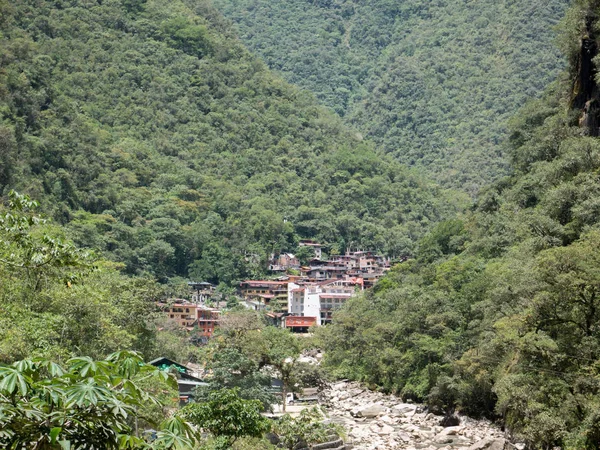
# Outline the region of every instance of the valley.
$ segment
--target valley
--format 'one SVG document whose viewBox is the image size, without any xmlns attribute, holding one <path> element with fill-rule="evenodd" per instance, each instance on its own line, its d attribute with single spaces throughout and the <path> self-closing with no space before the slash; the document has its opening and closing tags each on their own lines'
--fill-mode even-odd
<svg viewBox="0 0 600 450">
<path fill-rule="evenodd" d="M 349 0 L 0 0 L 0 448 L 45 450 L 262 450 L 339 447 L 344 439 L 359 449 L 592 450 L 600 449 L 600 76 L 600 1 Z M 329 418 L 308 408 L 288 415 L 286 400 L 306 387 L 319 391 Z M 319 365 L 306 361 L 305 354 L 319 355 Z"/>
</svg>

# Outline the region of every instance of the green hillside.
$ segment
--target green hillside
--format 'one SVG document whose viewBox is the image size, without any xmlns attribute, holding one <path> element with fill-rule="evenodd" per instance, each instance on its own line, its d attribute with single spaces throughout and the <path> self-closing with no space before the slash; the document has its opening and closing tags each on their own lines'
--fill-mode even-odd
<svg viewBox="0 0 600 450">
<path fill-rule="evenodd" d="M 598 63 L 600 2 L 588 0 L 576 3 L 564 23 L 562 40 L 570 65 L 568 74 L 547 90 L 543 98 L 527 105 L 511 123 L 510 154 L 513 172 L 484 191 L 472 212 L 463 218 L 442 222 L 420 242 L 417 258 L 399 266 L 370 293 L 353 301 L 334 318 L 334 325 L 323 331 L 329 366 L 338 376 L 357 378 L 400 393 L 403 397 L 427 400 L 432 408 L 449 413 L 456 411 L 499 419 L 509 433 L 532 449 L 598 449 L 600 441 L 599 365 L 600 359 L 600 202 L 600 165 Z"/>
<path fill-rule="evenodd" d="M 315 92 L 321 102 L 331 107 L 362 133 L 405 164 L 420 166 L 446 186 L 458 187 L 471 194 L 507 172 L 502 143 L 506 137 L 507 121 L 527 99 L 538 96 L 549 82 L 554 79 L 563 64 L 555 47 L 553 26 L 563 15 L 568 0 L 503 1 L 485 0 L 475 2 L 462 0 L 427 1 L 415 0 L 361 2 L 353 0 L 214 0 L 216 6 L 234 22 L 243 41 L 288 80 Z"/>
<path fill-rule="evenodd" d="M 125 265 L 127 273 L 152 275 L 164 280 L 177 275 L 224 282 L 262 274 L 271 250 L 294 250 L 298 238 L 313 238 L 331 244 L 333 249 L 364 246 L 398 256 L 412 252 L 415 240 L 431 225 L 454 209 L 452 198 L 429 184 L 421 175 L 378 153 L 371 144 L 320 105 L 311 95 L 280 80 L 242 46 L 220 14 L 204 1 L 129 0 L 109 1 L 1 1 L 0 43 L 0 187 L 5 194 L 12 187 L 40 201 L 48 215 L 67 227 L 77 245 L 96 248 Z"/>
</svg>

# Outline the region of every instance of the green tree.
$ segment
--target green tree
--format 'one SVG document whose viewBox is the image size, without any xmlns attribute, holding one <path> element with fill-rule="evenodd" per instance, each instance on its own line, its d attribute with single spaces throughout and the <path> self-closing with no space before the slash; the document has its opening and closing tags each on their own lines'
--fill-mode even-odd
<svg viewBox="0 0 600 450">
<path fill-rule="evenodd" d="M 278 437 L 283 448 L 290 450 L 294 450 L 300 446 L 305 447 L 330 440 L 332 436 L 339 436 L 341 433 L 340 427 L 332 423 L 327 424 L 323 423 L 324 417 L 321 411 L 316 408 L 302 410 L 297 418 L 293 418 L 287 414 L 278 419 L 273 426 L 273 431 Z"/>
<path fill-rule="evenodd" d="M 262 405 L 259 400 L 245 400 L 240 398 L 238 389 L 225 389 L 212 392 L 208 395 L 207 401 L 202 403 L 193 403 L 185 406 L 181 412 L 182 417 L 199 427 L 211 433 L 218 441 L 218 448 L 226 449 L 231 447 L 240 437 L 262 437 L 270 428 L 270 421 L 261 415 Z"/>
<path fill-rule="evenodd" d="M 286 397 L 288 392 L 292 392 L 295 388 L 294 384 L 297 380 L 298 373 L 297 368 L 301 348 L 297 337 L 287 330 L 274 327 L 267 327 L 257 336 L 256 349 L 261 359 L 261 363 L 272 366 L 276 371 L 282 382 L 282 406 L 284 413 L 286 410 Z"/>
<path fill-rule="evenodd" d="M 223 389 L 237 389 L 237 395 L 244 399 L 261 401 L 263 411 L 270 411 L 277 400 L 271 391 L 271 376 L 260 368 L 257 361 L 239 350 L 231 347 L 217 347 L 204 368 L 210 371 L 210 376 L 207 380 L 209 386 L 202 386 L 195 389 L 195 397 L 200 401 L 208 400 L 213 392 Z"/>
<path fill-rule="evenodd" d="M 153 377 L 175 384 L 175 380 L 166 373 L 144 364 L 140 356 L 133 352 L 117 352 L 101 362 L 85 357 L 71 358 L 65 367 L 44 359 L 24 360 L 0 368 L 0 443 L 6 448 L 64 449 L 69 448 L 140 448 L 148 446 L 143 439 L 135 435 L 129 419 L 136 416 L 138 407 L 145 402 L 156 402 L 156 399 L 139 387 L 138 382 Z M 151 448 L 190 448 L 195 438 L 192 429 L 179 419 L 174 419 L 164 424 Z M 179 424 L 178 433 L 173 432 L 174 422 Z M 163 447 L 160 443 L 169 441 L 169 445 Z"/>
<path fill-rule="evenodd" d="M 41 290 L 44 279 L 52 279 L 61 278 L 64 283 L 70 286 L 74 282 L 80 278 L 84 271 L 89 271 L 92 267 L 92 260 L 89 252 L 78 249 L 71 243 L 46 233 L 39 234 L 40 226 L 47 222 L 34 212 L 39 204 L 31 199 L 26 195 L 22 195 L 14 191 L 9 191 L 8 209 L 0 218 L 0 242 L 3 246 L 0 262 L 16 272 L 20 272 L 27 281 L 27 287 L 35 292 Z"/>
</svg>

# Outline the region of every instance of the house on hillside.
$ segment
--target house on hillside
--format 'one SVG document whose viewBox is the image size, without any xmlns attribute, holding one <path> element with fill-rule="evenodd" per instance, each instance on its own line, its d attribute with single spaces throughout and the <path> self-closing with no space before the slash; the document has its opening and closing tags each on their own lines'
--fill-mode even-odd
<svg viewBox="0 0 600 450">
<path fill-rule="evenodd" d="M 293 269 L 297 270 L 300 269 L 300 263 L 298 259 L 294 254 L 290 253 L 282 253 L 277 256 L 273 255 L 270 260 L 269 270 L 275 272 L 284 272 L 288 270 Z"/>
<path fill-rule="evenodd" d="M 176 322 L 180 327 L 185 328 L 191 331 L 197 319 L 197 315 L 196 311 L 198 306 L 194 304 L 188 303 L 183 300 L 177 300 L 176 302 L 170 305 L 167 304 L 163 305 L 163 309 L 169 320 Z"/>
<path fill-rule="evenodd" d="M 315 325 L 317 322 L 317 317 L 299 316 L 289 315 L 283 317 L 283 327 L 288 329 L 293 332 L 300 333 L 307 333 L 310 327 Z"/>
<path fill-rule="evenodd" d="M 322 258 L 322 244 L 315 242 L 317 241 L 309 240 L 301 240 L 298 245 L 301 247 L 309 247 L 313 249 L 314 253 L 314 259 L 319 260 Z"/>
<path fill-rule="evenodd" d="M 215 292 L 215 286 L 210 283 L 206 282 L 187 282 L 188 285 L 192 291 L 192 302 L 199 304 L 203 304 L 212 298 Z"/>
<path fill-rule="evenodd" d="M 199 386 L 208 386 L 208 383 L 203 382 L 202 380 L 192 375 L 190 369 L 183 365 L 165 357 L 160 357 L 148 363 L 162 370 L 170 372 L 175 374 L 177 378 L 180 405 L 184 405 L 194 399 L 194 389 Z"/>
<path fill-rule="evenodd" d="M 247 280 L 240 283 L 240 287 L 241 295 L 247 300 L 260 302 L 273 312 L 283 312 L 287 311 L 287 287 L 290 280 Z"/>
<path fill-rule="evenodd" d="M 201 343 L 205 343 L 213 336 L 215 329 L 218 325 L 219 320 L 220 310 L 216 308 L 211 308 L 201 304 L 200 305 L 183 301 L 179 299 L 176 303 L 170 304 L 158 304 L 162 308 L 168 319 L 176 323 L 181 327 L 191 332 L 196 331 L 197 335 L 194 339 Z"/>
</svg>

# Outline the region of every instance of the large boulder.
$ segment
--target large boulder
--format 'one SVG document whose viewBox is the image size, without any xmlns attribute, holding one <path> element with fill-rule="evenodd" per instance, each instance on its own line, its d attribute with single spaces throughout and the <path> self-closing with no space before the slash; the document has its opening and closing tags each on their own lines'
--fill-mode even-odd
<svg viewBox="0 0 600 450">
<path fill-rule="evenodd" d="M 475 443 L 468 448 L 468 450 L 505 450 L 505 448 L 513 448 L 505 439 L 490 439 L 488 438 Z"/>
<path fill-rule="evenodd" d="M 383 406 L 378 404 L 374 404 L 364 408 L 360 408 L 356 410 L 355 417 L 373 418 L 377 416 L 386 412 L 386 408 Z"/>
<path fill-rule="evenodd" d="M 417 408 L 417 406 L 413 404 L 401 403 L 400 404 L 394 405 L 391 410 L 391 413 L 398 416 L 406 416 L 414 414 Z"/>
<path fill-rule="evenodd" d="M 460 425 L 460 419 L 458 416 L 454 415 L 445 415 L 440 421 L 440 425 L 444 427 L 454 427 Z"/>
<path fill-rule="evenodd" d="M 460 434 L 464 429 L 466 427 L 460 426 L 454 426 L 450 427 L 447 427 L 442 430 L 437 434 L 440 436 L 451 436 Z"/>
<path fill-rule="evenodd" d="M 394 432 L 394 428 L 386 424 L 383 424 L 378 432 L 378 434 L 383 435 L 388 435 L 393 433 Z"/>
</svg>

